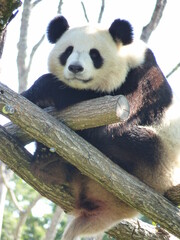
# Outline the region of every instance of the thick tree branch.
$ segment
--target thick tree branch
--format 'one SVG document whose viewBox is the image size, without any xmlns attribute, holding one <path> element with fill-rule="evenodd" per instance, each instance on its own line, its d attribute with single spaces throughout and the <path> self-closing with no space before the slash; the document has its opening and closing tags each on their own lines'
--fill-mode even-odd
<svg viewBox="0 0 180 240">
<path fill-rule="evenodd" d="M 57 153 L 62 156 L 75 166 L 84 174 L 94 179 L 104 186 L 108 190 L 131 206 L 137 209 L 142 213 L 160 224 L 164 228 L 178 237 L 180 237 L 180 221 L 179 210 L 171 204 L 163 197 L 144 184 L 134 177 L 130 175 L 113 163 L 100 152 L 80 137 L 67 127 L 46 113 L 41 109 L 31 103 L 27 100 L 12 91 L 2 84 L 0 84 L 0 111 L 7 113 L 3 107 L 9 105 L 14 109 L 14 113 L 7 115 L 13 122 L 21 127 L 29 134 L 41 142 L 49 147 L 54 147 Z M 15 158 L 12 166 L 12 160 L 7 162 L 8 156 L 4 155 L 6 151 L 5 146 L 2 146 L 6 139 L 0 144 L 0 155 L 3 161 L 15 168 Z M 23 171 L 22 165 L 16 163 L 16 172 Z M 45 185 L 44 193 L 48 197 L 50 192 L 54 196 L 54 191 L 47 192 L 47 186 Z M 29 182 L 33 181 L 33 176 L 29 171 L 27 175 L 31 175 Z M 55 199 L 57 203 L 57 194 Z M 23 164 L 27 166 L 27 162 Z"/>
<path fill-rule="evenodd" d="M 77 104 L 64 110 L 60 112 L 56 111 L 52 106 L 44 110 L 74 130 L 79 130 L 101 126 L 106 125 L 112 123 L 118 122 L 122 119 L 117 116 L 117 108 L 120 112 L 120 107 L 118 103 L 122 96 L 108 96 L 100 98 L 91 100 L 92 101 L 86 101 L 82 103 Z M 25 145 L 34 139 L 28 135 L 21 128 L 16 125 L 12 123 L 9 123 L 4 126 L 8 132 L 15 137 L 22 143 Z"/>
<path fill-rule="evenodd" d="M 45 196 L 58 205 L 61 205 L 64 210 L 69 211 L 70 211 L 73 205 L 73 199 L 69 193 L 60 186 L 56 186 L 44 184 L 43 182 L 36 178 L 32 175 L 30 166 L 30 162 L 32 162 L 32 157 L 30 153 L 18 143 L 17 139 L 14 138 L 8 134 L 6 130 L 2 127 L 0 125 L 0 157 L 3 162 L 8 165 L 9 168 L 18 175 L 30 185 L 35 189 L 43 196 Z"/>
<path fill-rule="evenodd" d="M 18 144 L 17 140 L 13 138 L 1 127 L 0 130 L 0 156 L 9 167 L 28 183 L 40 192 L 40 193 L 56 203 L 62 206 L 67 211 L 71 211 L 71 204 L 73 207 L 73 200 L 66 190 L 59 186 L 47 186 L 31 175 L 29 162 L 31 161 L 31 155 L 23 148 Z M 115 229 L 110 232 L 111 235 L 119 238 L 117 239 L 124 239 L 128 240 L 135 239 L 148 239 L 146 240 L 155 239 L 160 239 L 155 230 L 151 230 L 152 227 L 146 226 L 142 223 L 140 225 L 141 227 L 138 226 L 135 221 L 122 221 Z"/>
<path fill-rule="evenodd" d="M 67 212 L 71 210 L 70 204 L 73 205 L 73 201 L 65 190 L 64 192 L 62 187 L 56 186 L 50 185 L 52 186 L 47 186 L 31 175 L 29 165 L 29 161 L 31 161 L 30 154 L 17 143 L 17 140 L 12 138 L 4 129 L 0 127 L 0 145 L 5 148 L 0 148 L 0 155 L 2 159 L 4 159 L 5 163 L 15 172 L 28 183 L 40 192 L 45 196 L 56 203 L 64 207 Z M 128 240 L 135 239 L 143 239 L 149 240 L 160 239 L 155 230 L 152 226 L 146 225 L 140 221 L 140 225 L 137 225 L 136 221 L 132 220 L 133 221 L 122 221 L 114 230 L 110 231 L 110 235 L 118 237 L 118 239 L 124 239 Z M 53 197 L 52 195 L 49 191 L 54 192 Z M 67 202 L 67 198 L 70 201 L 70 202 Z M 5 141 L 7 143 L 4 145 Z M 18 167 L 21 166 L 21 168 Z M 69 207 L 68 204 L 69 203 Z"/>
<path fill-rule="evenodd" d="M 164 10 L 167 2 L 167 0 L 157 0 L 156 3 L 156 5 L 150 21 L 144 28 L 143 26 L 143 28 L 140 39 L 147 43 L 150 37 L 150 36 L 154 30 L 155 30 L 159 23 L 162 17 L 163 13 Z"/>
</svg>

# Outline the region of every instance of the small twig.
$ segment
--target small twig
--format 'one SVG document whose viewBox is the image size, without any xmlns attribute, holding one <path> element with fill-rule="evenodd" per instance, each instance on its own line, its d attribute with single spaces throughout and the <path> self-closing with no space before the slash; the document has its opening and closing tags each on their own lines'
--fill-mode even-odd
<svg viewBox="0 0 180 240">
<path fill-rule="evenodd" d="M 83 10 L 86 21 L 89 22 L 89 21 L 86 10 L 84 3 L 81 1 L 81 3 Z"/>
<path fill-rule="evenodd" d="M 37 0 L 32 3 L 32 8 L 34 8 L 38 3 L 42 1 L 43 0 Z"/>
<path fill-rule="evenodd" d="M 37 50 L 43 41 L 45 37 L 45 34 L 43 34 L 43 35 L 39 41 L 38 40 L 37 45 L 36 43 L 32 49 L 29 60 L 28 66 L 26 72 L 26 74 L 28 74 L 30 70 L 32 63 L 33 58 Z"/>
<path fill-rule="evenodd" d="M 60 14 L 62 13 L 62 10 L 63 0 L 60 0 L 59 2 L 58 9 L 57 13 Z"/>
<path fill-rule="evenodd" d="M 178 63 L 166 76 L 166 78 L 168 78 L 176 71 L 178 71 L 176 70 L 180 67 L 180 63 Z"/>
<path fill-rule="evenodd" d="M 5 176 L 3 166 L 3 164 L 0 169 L 1 176 L 4 184 L 8 190 L 10 194 L 10 196 L 16 208 L 21 212 L 22 212 L 24 211 L 22 207 L 20 206 L 16 197 L 12 189 L 10 188 Z"/>
<path fill-rule="evenodd" d="M 105 0 L 102 0 L 101 8 L 100 11 L 98 21 L 99 24 L 101 22 L 104 10 L 105 6 Z"/>
</svg>

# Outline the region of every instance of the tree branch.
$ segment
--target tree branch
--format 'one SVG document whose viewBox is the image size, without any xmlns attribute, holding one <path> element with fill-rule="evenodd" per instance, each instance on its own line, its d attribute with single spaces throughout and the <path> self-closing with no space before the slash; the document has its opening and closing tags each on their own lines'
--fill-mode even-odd
<svg viewBox="0 0 180 240">
<path fill-rule="evenodd" d="M 121 96 L 106 96 L 101 98 L 95 99 L 74 105 L 60 112 L 54 109 L 56 108 L 51 107 L 44 109 L 45 111 L 53 116 L 74 130 L 79 130 L 96 127 L 118 122 L 122 119 L 117 116 L 117 110 L 119 113 L 120 109 L 119 101 L 121 98 Z M 9 123 L 5 125 L 6 130 L 13 136 L 17 138 L 23 145 L 27 144 L 34 139 L 28 135 L 20 128 L 16 125 L 12 123 Z"/>
<path fill-rule="evenodd" d="M 142 213 L 159 224 L 173 234 L 180 237 L 180 221 L 179 210 L 171 204 L 162 196 L 153 191 L 153 190 L 120 168 L 95 148 L 88 143 L 63 124 L 59 122 L 39 108 L 31 103 L 2 84 L 0 84 L 0 111 L 6 113 L 8 112 L 4 110 L 4 106 L 9 105 L 15 111 L 7 115 L 8 118 L 21 127 L 30 135 L 47 146 L 56 148 L 56 152 L 77 168 L 84 174 L 94 179 L 102 185 L 109 191 L 116 196 L 121 199 L 129 205 L 137 209 Z M 2 144 L 6 141 L 1 136 L 0 141 L 0 155 L 3 161 L 15 169 L 17 173 L 24 171 L 24 165 L 22 168 L 22 160 L 27 167 L 27 163 L 23 159 L 18 163 L 15 164 L 15 159 L 7 161 L 8 157 L 6 153 L 6 147 Z M 47 191 L 47 185 L 43 185 L 43 195 L 47 194 L 47 198 L 51 192 L 53 198 L 55 197 L 55 201 L 57 204 L 57 199 L 58 194 L 55 196 L 51 190 Z M 32 173 L 28 171 L 25 177 L 27 180 L 27 175 L 31 175 L 28 180 L 33 186 L 35 182 L 33 178 Z M 15 147 L 18 149 L 17 142 Z M 12 154 L 14 154 L 14 145 Z"/>
<path fill-rule="evenodd" d="M 166 76 L 166 78 L 168 78 L 180 67 L 180 63 L 178 63 Z"/>
<path fill-rule="evenodd" d="M 152 225 L 151 225 L 140 220 L 130 220 L 128 221 L 124 220 L 116 227 L 115 227 L 107 233 L 116 239 L 121 240 L 166 240 L 177 240 L 180 238 L 176 238 L 164 230 L 158 229 Z"/>
<path fill-rule="evenodd" d="M 20 36 L 19 41 L 17 45 L 18 49 L 17 61 L 18 75 L 19 84 L 19 88 L 18 92 L 22 92 L 22 91 L 26 90 L 27 86 L 28 73 L 29 73 L 33 58 L 35 53 L 40 45 L 44 39 L 45 35 L 43 35 L 39 41 L 35 45 L 32 49 L 29 59 L 29 63 L 27 64 L 26 65 L 27 49 L 27 39 L 29 23 L 29 20 L 32 9 L 34 7 L 40 2 L 43 0 L 37 0 L 32 3 L 28 0 L 24 0 L 22 16 L 21 23 L 20 32 Z"/>
<path fill-rule="evenodd" d="M 86 21 L 89 22 L 89 21 L 86 10 L 85 6 L 82 0 L 81 3 L 84 14 Z"/>
<path fill-rule="evenodd" d="M 41 2 L 43 0 L 37 0 L 32 3 L 32 8 L 34 8 L 37 4 Z"/>
<path fill-rule="evenodd" d="M 105 0 L 102 0 L 101 8 L 100 11 L 98 21 L 99 24 L 101 22 L 104 10 L 105 6 Z"/>
<path fill-rule="evenodd" d="M 62 10 L 63 0 L 60 0 L 59 2 L 58 9 L 57 13 L 60 14 L 62 13 Z"/>
<path fill-rule="evenodd" d="M 15 207 L 20 211 L 18 212 L 23 212 L 23 208 L 19 205 L 18 201 L 12 189 L 10 188 L 8 183 L 6 179 L 6 176 L 5 176 L 3 168 L 4 167 L 2 164 L 0 171 L 0 172 L 3 182 L 5 185 L 7 189 L 8 190 L 13 203 L 14 203 Z"/>
<path fill-rule="evenodd" d="M 39 47 L 43 41 L 45 37 L 45 34 L 43 34 L 40 40 L 36 43 L 32 49 L 29 60 L 28 67 L 26 68 L 25 79 L 29 78 L 28 77 L 28 73 L 30 72 L 30 67 L 31 69 L 32 62 L 34 55 Z"/>
<path fill-rule="evenodd" d="M 17 143 L 17 140 L 13 138 L 7 133 L 3 127 L 0 127 L 0 155 L 1 157 L 7 165 L 23 179 L 43 195 L 51 200 L 57 204 L 62 206 L 66 211 L 70 211 L 73 204 L 73 200 L 66 190 L 59 186 L 52 186 L 54 185 L 48 186 L 41 182 L 31 174 L 29 162 L 31 161 L 31 157 L 29 153 Z M 135 240 L 143 239 L 144 240 L 156 240 L 154 239 L 161 240 L 156 232 L 154 227 L 148 224 L 139 221 L 138 226 L 135 220 L 130 221 L 123 221 L 119 223 L 117 227 L 108 232 L 111 236 L 115 236 L 121 239 L 132 240 L 132 238 Z M 7 143 L 4 145 L 5 141 Z M 161 238 L 164 239 L 166 238 Z"/>
<path fill-rule="evenodd" d="M 18 78 L 19 84 L 19 88 L 18 92 L 21 92 L 25 90 L 27 86 L 27 74 L 26 69 L 27 71 L 26 65 L 26 61 L 27 51 L 26 53 L 27 47 L 27 38 L 29 21 L 32 5 L 30 0 L 24 0 L 23 7 L 23 9 L 21 21 L 20 34 L 19 41 L 17 45 L 18 51 L 17 60 Z"/>
<path fill-rule="evenodd" d="M 146 43 L 147 43 L 150 37 L 150 36 L 154 30 L 155 30 L 159 23 L 162 17 L 163 13 L 164 10 L 167 2 L 167 0 L 157 0 L 156 3 L 156 5 L 150 21 L 144 28 L 143 26 L 143 28 L 140 39 L 144 41 Z"/>
</svg>

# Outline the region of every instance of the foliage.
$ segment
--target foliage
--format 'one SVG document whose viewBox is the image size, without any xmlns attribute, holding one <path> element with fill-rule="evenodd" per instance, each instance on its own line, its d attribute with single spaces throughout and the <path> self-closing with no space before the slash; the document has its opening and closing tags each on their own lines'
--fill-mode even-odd
<svg viewBox="0 0 180 240">
<path fill-rule="evenodd" d="M 32 214 L 30 214 L 27 220 L 25 225 L 23 227 L 23 233 L 21 237 L 21 240 L 35 240 L 33 239 L 39 240 L 43 239 L 45 235 L 45 231 L 44 230 L 46 225 L 48 221 L 50 216 L 46 215 L 41 218 L 37 217 L 33 217 Z"/>
</svg>

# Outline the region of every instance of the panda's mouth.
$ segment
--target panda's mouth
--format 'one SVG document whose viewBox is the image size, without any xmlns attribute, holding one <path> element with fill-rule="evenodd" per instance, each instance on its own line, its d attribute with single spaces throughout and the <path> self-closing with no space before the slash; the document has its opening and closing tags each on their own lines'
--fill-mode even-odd
<svg viewBox="0 0 180 240">
<path fill-rule="evenodd" d="M 87 83 L 93 80 L 93 78 L 86 79 L 76 78 L 78 77 L 75 77 L 71 78 L 65 78 L 69 81 L 75 81 L 75 80 L 85 83 Z"/>
</svg>

